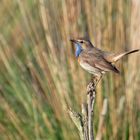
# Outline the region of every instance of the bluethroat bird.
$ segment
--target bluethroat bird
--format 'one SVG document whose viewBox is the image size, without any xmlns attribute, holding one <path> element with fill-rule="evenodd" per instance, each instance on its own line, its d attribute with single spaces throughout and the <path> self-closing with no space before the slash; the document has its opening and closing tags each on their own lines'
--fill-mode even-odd
<svg viewBox="0 0 140 140">
<path fill-rule="evenodd" d="M 71 40 L 74 44 L 75 48 L 75 55 L 78 60 L 78 62 L 81 66 L 84 69 L 90 73 L 97 77 L 102 77 L 103 74 L 107 72 L 112 71 L 119 74 L 121 72 L 116 68 L 117 67 L 113 64 L 117 61 L 122 58 L 122 57 L 132 53 L 140 51 L 137 49 L 130 51 L 118 53 L 107 52 L 95 47 L 94 46 L 91 42 L 91 41 L 87 39 L 80 38 L 78 39 L 71 39 L 70 42 Z"/>
</svg>

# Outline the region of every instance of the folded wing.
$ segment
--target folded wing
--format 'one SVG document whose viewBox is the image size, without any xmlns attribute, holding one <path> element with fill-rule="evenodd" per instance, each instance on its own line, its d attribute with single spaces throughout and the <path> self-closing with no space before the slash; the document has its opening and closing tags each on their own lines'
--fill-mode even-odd
<svg viewBox="0 0 140 140">
<path fill-rule="evenodd" d="M 105 72 L 110 71 L 112 71 L 116 73 L 120 73 L 118 69 L 111 63 L 109 62 L 105 59 L 99 49 L 99 51 L 96 50 L 96 52 L 94 51 L 86 51 L 81 54 L 81 58 L 83 62 L 88 63 L 89 65 L 98 69 Z"/>
</svg>

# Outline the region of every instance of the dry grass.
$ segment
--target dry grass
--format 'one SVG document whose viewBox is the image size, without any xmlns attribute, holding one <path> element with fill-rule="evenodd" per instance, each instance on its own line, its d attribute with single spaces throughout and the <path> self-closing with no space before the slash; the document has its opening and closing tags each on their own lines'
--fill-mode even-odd
<svg viewBox="0 0 140 140">
<path fill-rule="evenodd" d="M 74 56 L 74 50 L 69 41 L 69 37 L 85 36 L 89 36 L 94 44 L 98 47 L 110 51 L 114 51 L 127 50 L 136 48 L 140 48 L 140 43 L 139 39 L 140 33 L 140 12 L 139 8 L 140 4 L 139 0 L 120 0 L 116 1 L 110 0 L 85 0 L 55 0 L 55 2 L 51 0 L 31 0 L 27 1 L 17 0 L 2 0 L 0 7 L 0 95 L 0 139 L 8 140 L 23 139 L 38 139 L 59 140 L 57 139 L 77 140 L 79 136 L 75 127 L 72 123 L 66 111 L 69 106 L 73 107 L 75 110 L 79 110 L 81 102 L 85 100 L 86 86 L 90 76 L 80 68 Z M 105 124 L 103 128 L 103 139 L 109 140 L 138 140 L 140 137 L 140 102 L 139 104 L 140 96 L 139 94 L 140 90 L 140 68 L 139 53 L 129 57 L 118 63 L 118 66 L 122 72 L 121 76 L 116 75 L 111 73 L 106 75 L 98 88 L 98 93 L 96 98 L 95 115 L 95 134 L 97 133 L 98 127 L 99 116 L 102 109 L 103 99 L 107 96 L 109 103 L 109 110 L 105 119 Z"/>
</svg>

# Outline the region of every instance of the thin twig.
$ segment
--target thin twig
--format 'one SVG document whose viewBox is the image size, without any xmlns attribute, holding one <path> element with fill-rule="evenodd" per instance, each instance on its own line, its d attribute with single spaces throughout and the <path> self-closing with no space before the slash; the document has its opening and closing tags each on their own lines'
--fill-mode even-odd
<svg viewBox="0 0 140 140">
<path fill-rule="evenodd" d="M 88 110 L 87 103 L 83 103 L 85 104 L 82 104 L 82 108 L 83 122 L 83 134 L 84 132 L 83 136 L 84 134 L 84 140 L 89 140 L 88 135 Z"/>
<path fill-rule="evenodd" d="M 96 88 L 97 80 L 95 76 L 88 85 L 87 90 L 87 97 L 88 111 L 88 134 L 89 140 L 94 140 L 93 125 L 93 109 L 95 100 L 96 92 Z"/>
</svg>

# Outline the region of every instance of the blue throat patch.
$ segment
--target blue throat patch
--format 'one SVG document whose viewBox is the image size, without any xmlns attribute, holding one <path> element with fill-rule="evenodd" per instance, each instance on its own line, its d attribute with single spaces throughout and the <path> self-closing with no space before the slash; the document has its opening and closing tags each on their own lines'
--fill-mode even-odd
<svg viewBox="0 0 140 140">
<path fill-rule="evenodd" d="M 75 54 L 76 57 L 80 57 L 79 56 L 83 49 L 82 48 L 80 44 L 78 43 L 75 44 L 76 49 Z"/>
</svg>

